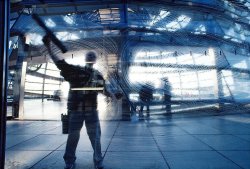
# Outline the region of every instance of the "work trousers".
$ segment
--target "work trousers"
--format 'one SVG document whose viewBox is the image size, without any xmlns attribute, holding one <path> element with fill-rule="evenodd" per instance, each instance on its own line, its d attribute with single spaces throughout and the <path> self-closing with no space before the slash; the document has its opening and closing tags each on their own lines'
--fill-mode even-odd
<svg viewBox="0 0 250 169">
<path fill-rule="evenodd" d="M 141 106 L 140 104 L 140 109 L 139 116 L 141 116 L 142 118 L 143 114 L 143 109 L 145 105 L 146 107 L 146 113 L 148 118 L 150 115 L 150 111 L 149 104 L 150 106 L 150 101 L 142 101 Z"/>
<path fill-rule="evenodd" d="M 94 111 L 73 111 L 69 112 L 69 131 L 64 158 L 66 164 L 70 164 L 75 162 L 76 158 L 76 155 L 75 155 L 78 142 L 79 142 L 80 136 L 80 132 L 85 120 L 85 124 L 87 131 L 92 147 L 94 151 L 93 158 L 94 163 L 100 165 L 102 164 L 103 156 L 102 158 L 101 148 L 101 144 L 100 140 L 101 134 L 100 124 L 99 120 L 98 113 L 95 109 Z"/>
<path fill-rule="evenodd" d="M 164 99 L 165 97 L 164 102 L 166 106 L 166 114 L 170 114 L 171 112 L 171 96 L 169 95 L 164 95 Z"/>
</svg>

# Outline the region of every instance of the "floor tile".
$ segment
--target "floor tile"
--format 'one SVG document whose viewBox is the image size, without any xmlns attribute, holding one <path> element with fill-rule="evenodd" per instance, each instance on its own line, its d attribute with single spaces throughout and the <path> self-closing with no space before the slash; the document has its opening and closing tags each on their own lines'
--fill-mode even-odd
<svg viewBox="0 0 250 169">
<path fill-rule="evenodd" d="M 187 135 L 188 133 L 184 131 L 184 130 L 179 127 L 171 125 L 166 125 L 168 126 L 159 126 L 149 127 L 150 130 L 154 136 L 160 136 L 175 135 Z"/>
<path fill-rule="evenodd" d="M 65 165 L 63 159 L 64 151 L 55 151 L 49 155 L 44 159 L 35 165 L 32 169 L 63 169 Z M 94 169 L 93 161 L 92 156 L 93 158 L 93 154 L 89 152 L 77 152 L 76 157 L 77 157 L 76 162 L 76 169 Z"/>
<path fill-rule="evenodd" d="M 218 153 L 214 151 L 192 151 L 190 152 L 164 152 L 164 155 L 171 169 L 239 169 L 241 168 L 229 160 L 225 158 Z"/>
<path fill-rule="evenodd" d="M 134 137 L 139 136 L 151 136 L 151 133 L 147 126 L 139 126 L 141 125 L 135 126 L 124 126 L 120 125 L 117 129 L 115 133 L 116 136 L 136 136 Z"/>
<path fill-rule="evenodd" d="M 221 153 L 243 168 L 246 169 L 250 169 L 250 151 L 220 151 L 220 153 Z"/>
<path fill-rule="evenodd" d="M 168 169 L 168 167 L 163 158 L 160 152 L 107 152 L 107 153 L 104 159 L 104 163 L 105 169 Z"/>
<path fill-rule="evenodd" d="M 216 129 L 220 130 L 222 133 L 227 134 L 242 135 L 246 135 L 244 134 L 249 135 L 250 135 L 250 129 L 244 126 L 231 126 L 223 125 L 225 126 L 216 127 Z"/>
<path fill-rule="evenodd" d="M 47 150 L 54 150 L 61 146 L 62 144 L 66 142 L 66 138 L 63 134 L 63 136 L 57 135 L 40 135 L 34 138 L 17 145 L 9 149 L 12 150 Z"/>
<path fill-rule="evenodd" d="M 7 126 L 6 131 L 7 134 L 17 131 L 20 131 L 30 127 L 38 125 L 38 122 L 30 121 L 7 121 L 6 128 Z"/>
<path fill-rule="evenodd" d="M 138 169 L 167 169 L 168 167 L 160 151 L 161 150 L 172 169 L 249 169 L 250 149 L 250 136 L 249 131 L 250 125 L 249 120 L 250 114 L 239 115 L 233 115 L 198 117 L 184 117 L 171 118 L 160 120 L 140 121 L 135 123 L 120 121 L 100 121 L 102 130 L 102 150 L 105 151 L 108 147 L 104 160 L 105 169 L 121 169 L 125 168 Z M 51 168 L 64 168 L 63 157 L 67 135 L 61 134 L 61 121 L 7 121 L 7 133 L 6 168 L 11 169 L 25 169 L 37 164 L 32 168 L 44 169 Z M 94 169 L 92 159 L 93 151 L 84 125 L 81 132 L 81 138 L 77 150 L 77 163 L 76 168 Z"/>
<path fill-rule="evenodd" d="M 250 135 L 235 135 L 238 137 L 243 139 L 247 141 L 250 141 Z"/>
<path fill-rule="evenodd" d="M 229 135 L 195 135 L 195 137 L 199 138 L 201 141 L 207 144 L 216 150 L 250 150 L 250 142 L 243 140 L 235 136 Z"/>
<path fill-rule="evenodd" d="M 7 135 L 6 138 L 6 148 L 9 148 L 20 143 L 35 137 L 36 136 L 38 135 Z"/>
<path fill-rule="evenodd" d="M 108 151 L 114 151 L 118 152 L 125 151 L 133 151 L 131 152 L 138 151 L 149 151 L 147 152 L 154 151 L 158 151 L 157 145 L 156 144 L 152 137 L 133 137 L 117 136 L 112 139 L 110 146 L 108 149 Z"/>
<path fill-rule="evenodd" d="M 90 142 L 89 138 L 86 136 L 81 136 L 79 142 L 78 141 L 77 151 L 83 151 L 92 152 L 93 150 L 93 149 Z M 106 151 L 110 143 L 111 139 L 112 138 L 105 137 L 101 137 L 101 141 L 102 151 Z M 66 143 L 64 144 L 57 149 L 59 150 L 65 150 Z"/>
<path fill-rule="evenodd" d="M 22 134 L 20 135 L 29 134 L 43 134 L 53 129 L 58 128 L 55 126 L 48 125 L 42 124 L 38 124 L 40 125 L 35 125 L 23 128 L 10 132 L 9 134 Z"/>
<path fill-rule="evenodd" d="M 181 128 L 190 134 L 224 134 L 221 131 L 216 129 L 209 126 L 201 125 L 192 125 L 188 124 L 190 125 L 184 125 L 180 126 Z"/>
<path fill-rule="evenodd" d="M 212 150 L 208 146 L 197 139 L 193 137 L 188 135 L 184 135 L 180 136 L 173 135 L 171 136 L 162 136 L 154 137 L 157 143 L 161 150 L 162 151 L 186 151 L 203 150 Z"/>
<path fill-rule="evenodd" d="M 28 169 L 41 160 L 51 152 L 49 151 L 6 151 L 5 168 L 6 169 Z"/>
<path fill-rule="evenodd" d="M 220 119 L 223 119 L 228 121 L 240 123 L 240 124 L 245 125 L 250 127 L 250 117 L 245 115 L 248 115 L 246 114 L 241 114 L 237 115 L 233 115 L 221 116 Z"/>
<path fill-rule="evenodd" d="M 62 133 L 62 126 L 58 126 L 60 127 L 53 128 L 44 132 L 43 134 L 48 134 L 61 135 Z"/>
</svg>

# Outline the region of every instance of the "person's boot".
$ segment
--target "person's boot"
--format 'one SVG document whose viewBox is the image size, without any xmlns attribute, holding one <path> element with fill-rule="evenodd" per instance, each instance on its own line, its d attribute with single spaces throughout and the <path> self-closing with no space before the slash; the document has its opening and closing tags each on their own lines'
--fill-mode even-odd
<svg viewBox="0 0 250 169">
<path fill-rule="evenodd" d="M 103 163 L 102 159 L 101 161 L 95 161 L 94 159 L 94 163 L 95 169 L 104 169 Z"/>
<path fill-rule="evenodd" d="M 68 163 L 70 164 L 66 164 L 64 168 L 65 169 L 74 169 L 75 167 L 75 163 Z"/>
</svg>

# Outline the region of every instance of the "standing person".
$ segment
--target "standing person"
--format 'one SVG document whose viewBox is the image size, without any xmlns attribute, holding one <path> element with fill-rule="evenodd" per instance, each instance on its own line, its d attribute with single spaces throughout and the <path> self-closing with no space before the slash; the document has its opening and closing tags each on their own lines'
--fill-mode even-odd
<svg viewBox="0 0 250 169">
<path fill-rule="evenodd" d="M 162 81 L 162 88 L 164 100 L 164 103 L 166 107 L 166 114 L 170 114 L 171 112 L 171 86 L 169 81 L 168 78 L 167 79 L 166 77 L 161 79 Z"/>
<path fill-rule="evenodd" d="M 142 86 L 139 92 L 139 97 L 142 103 L 141 104 L 139 114 L 139 118 L 143 118 L 144 117 L 143 112 L 144 105 L 145 107 L 146 105 L 146 109 L 147 117 L 149 117 L 150 116 L 149 105 L 153 98 L 153 88 L 151 84 L 149 83 L 147 83 L 143 85 Z"/>
<path fill-rule="evenodd" d="M 101 151 L 101 141 L 100 143 L 101 131 L 100 124 L 97 109 L 97 98 L 98 92 L 103 92 L 105 95 L 110 96 L 109 92 L 105 92 L 104 83 L 104 80 L 102 76 L 98 71 L 93 68 L 93 66 L 96 62 L 96 54 L 93 52 L 87 52 L 85 60 L 87 65 L 83 67 L 69 64 L 64 60 L 53 54 L 51 48 L 50 44 L 50 40 L 46 35 L 43 39 L 45 46 L 46 46 L 51 57 L 56 66 L 61 70 L 61 74 L 68 83 L 69 81 L 70 87 L 67 106 L 69 117 L 69 131 L 66 147 L 65 153 L 63 157 L 65 162 L 65 169 L 73 169 L 75 166 L 76 155 L 76 150 L 77 146 L 80 136 L 80 131 L 83 125 L 84 121 L 91 144 L 94 151 L 93 155 L 93 159 L 94 165 L 96 169 L 103 169 L 103 159 Z M 93 88 L 98 89 L 104 88 L 104 90 L 93 90 Z M 92 87 L 92 90 L 87 90 L 88 87 Z M 83 91 L 83 87 L 85 88 Z"/>
</svg>

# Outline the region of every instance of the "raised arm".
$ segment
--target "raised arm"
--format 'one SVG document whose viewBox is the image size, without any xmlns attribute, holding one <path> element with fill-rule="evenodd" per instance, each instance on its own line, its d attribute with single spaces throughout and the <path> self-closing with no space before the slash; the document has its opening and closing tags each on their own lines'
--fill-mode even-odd
<svg viewBox="0 0 250 169">
<path fill-rule="evenodd" d="M 61 74 L 64 78 L 66 81 L 73 82 L 81 80 L 79 79 L 78 78 L 79 68 L 77 66 L 69 64 L 62 58 L 61 58 L 55 54 L 53 52 L 51 48 L 51 40 L 49 36 L 47 34 L 43 39 L 44 45 L 46 46 L 50 56 L 53 61 L 57 67 L 61 72 Z"/>
</svg>

